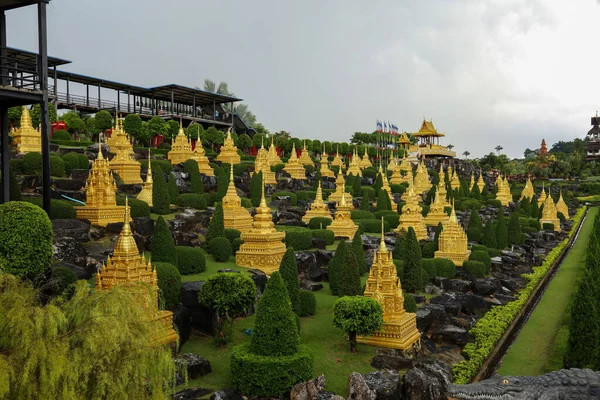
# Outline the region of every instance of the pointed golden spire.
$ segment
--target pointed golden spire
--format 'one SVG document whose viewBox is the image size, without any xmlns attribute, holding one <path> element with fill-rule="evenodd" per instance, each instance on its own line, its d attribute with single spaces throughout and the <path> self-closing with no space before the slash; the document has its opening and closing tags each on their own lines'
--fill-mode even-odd
<svg viewBox="0 0 600 400">
<path fill-rule="evenodd" d="M 265 195 L 265 179 L 263 174 L 262 181 L 261 195 L 260 206 L 262 208 L 266 208 L 267 206 Z"/>
<path fill-rule="evenodd" d="M 450 217 L 450 222 L 453 223 L 458 223 L 455 211 L 454 203 L 454 199 L 452 199 L 452 209 Z"/>
<path fill-rule="evenodd" d="M 261 139 L 261 149 L 264 149 L 264 136 L 262 136 Z"/>
<path fill-rule="evenodd" d="M 100 136 L 98 136 L 98 153 L 97 160 L 102 160 L 104 159 L 102 151 L 102 145 L 100 140 Z"/>
<path fill-rule="evenodd" d="M 128 256 L 134 255 L 137 256 L 139 255 L 139 251 L 136 244 L 135 240 L 133 237 L 130 226 L 130 209 L 128 203 L 128 197 L 126 197 L 124 219 L 123 223 L 123 227 L 117 241 L 114 251 L 113 257 Z"/>
<path fill-rule="evenodd" d="M 342 192 L 340 202 L 339 201 L 340 206 L 346 206 L 345 195 L 345 182 L 343 182 L 342 185 Z"/>
<path fill-rule="evenodd" d="M 149 181 L 150 183 L 153 182 L 151 164 L 151 153 L 149 148 L 148 153 L 148 171 L 146 180 L 147 184 Z"/>
<path fill-rule="evenodd" d="M 316 194 L 316 199 L 321 201 L 323 200 L 322 189 L 321 182 L 319 179 L 318 186 Z M 562 195 L 561 196 L 562 198 Z"/>
<path fill-rule="evenodd" d="M 385 244 L 384 235 L 384 219 L 382 215 L 381 220 L 381 237 L 379 249 L 379 252 L 382 253 L 386 254 L 387 252 L 387 248 Z"/>
</svg>

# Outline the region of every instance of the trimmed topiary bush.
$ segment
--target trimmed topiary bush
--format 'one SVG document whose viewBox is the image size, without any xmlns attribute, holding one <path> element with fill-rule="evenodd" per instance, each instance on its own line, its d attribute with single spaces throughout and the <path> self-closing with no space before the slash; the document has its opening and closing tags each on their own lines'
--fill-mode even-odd
<svg viewBox="0 0 600 400">
<path fill-rule="evenodd" d="M 315 217 L 310 219 L 308 226 L 311 229 L 324 229 L 332 223 L 332 219 L 331 218 L 321 217 Z"/>
<path fill-rule="evenodd" d="M 299 295 L 299 289 L 300 291 L 299 282 L 298 269 L 294 249 L 290 247 L 288 247 L 284 255 L 280 264 L 279 271 L 287 289 L 288 294 L 292 307 L 292 309 L 297 316 L 301 316 L 301 307 Z"/>
<path fill-rule="evenodd" d="M 478 242 L 481 240 L 482 233 L 480 229 L 475 227 L 471 227 L 466 230 L 467 236 L 469 241 L 473 241 Z"/>
<path fill-rule="evenodd" d="M 47 215 L 41 208 L 26 202 L 11 202 L 0 205 L 0 270 L 19 277 L 32 278 L 47 271 L 51 265 L 53 250 L 53 234 L 51 222 Z"/>
<path fill-rule="evenodd" d="M 72 139 L 71 135 L 65 130 L 59 130 L 55 131 L 53 136 L 52 137 L 53 140 L 58 140 L 71 141 Z"/>
<path fill-rule="evenodd" d="M 343 265 L 346 261 L 347 257 L 346 252 L 348 251 L 346 243 L 343 239 L 338 245 L 333 258 L 329 262 L 327 267 L 328 271 L 328 277 L 329 285 L 332 295 L 338 296 L 339 291 L 339 281 Z"/>
<path fill-rule="evenodd" d="M 181 275 L 197 274 L 206 271 L 206 262 L 205 257 L 203 252 L 200 248 L 184 246 L 176 246 L 177 264 L 178 269 Z"/>
<path fill-rule="evenodd" d="M 404 274 L 402 284 L 405 290 L 409 292 L 413 292 L 418 290 L 422 290 L 424 286 L 424 282 L 422 282 L 422 258 L 421 249 L 415 233 L 412 227 L 409 227 L 406 237 L 406 253 L 404 259 Z"/>
<path fill-rule="evenodd" d="M 177 265 L 177 254 L 173 237 L 167 224 L 163 217 L 159 216 L 155 226 L 151 241 L 152 257 L 152 262 L 163 262 Z"/>
<path fill-rule="evenodd" d="M 150 208 L 148 204 L 144 201 L 131 198 L 128 198 L 128 204 L 130 208 L 130 214 L 131 218 L 144 217 L 150 217 Z M 120 195 L 117 198 L 117 205 L 125 206 L 125 197 Z"/>
<path fill-rule="evenodd" d="M 79 159 L 80 153 L 70 152 L 62 156 L 63 164 L 64 162 L 65 172 L 69 175 L 73 169 L 79 169 L 80 167 L 80 157 Z"/>
<path fill-rule="evenodd" d="M 217 262 L 227 262 L 232 254 L 232 249 L 230 241 L 223 237 L 216 237 L 211 240 L 209 244 L 209 252 Z"/>
<path fill-rule="evenodd" d="M 384 189 L 380 189 L 378 197 L 377 196 L 376 211 L 392 210 L 391 202 L 388 194 L 386 190 Z"/>
<path fill-rule="evenodd" d="M 404 308 L 406 312 L 415 313 L 417 312 L 417 305 L 415 300 L 413 296 L 409 293 L 404 293 Z"/>
<path fill-rule="evenodd" d="M 300 317 L 312 316 L 316 314 L 316 297 L 312 291 L 304 290 L 299 290 L 300 308 L 301 312 Z"/>
<path fill-rule="evenodd" d="M 32 152 L 25 154 L 22 160 L 21 167 L 23 173 L 29 175 L 34 175 L 41 174 L 42 166 L 42 157 L 41 153 L 35 152 Z"/>
<path fill-rule="evenodd" d="M 311 230 L 312 236 L 314 238 L 316 238 L 324 240 L 326 245 L 330 245 L 334 244 L 335 239 L 335 235 L 334 232 L 326 229 L 313 229 L 315 230 Z"/>
<path fill-rule="evenodd" d="M 284 231 L 286 234 L 284 240 L 286 247 L 293 247 L 296 251 L 307 250 L 312 248 L 312 240 L 313 236 L 311 230 L 307 228 L 291 226 L 278 226 L 275 228 L 279 231 Z"/>
<path fill-rule="evenodd" d="M 272 196 L 273 201 L 274 200 L 278 198 L 290 197 L 289 198 L 290 203 L 293 207 L 297 205 L 297 197 L 295 193 L 284 191 L 280 191 L 278 192 L 274 192 Z"/>
<path fill-rule="evenodd" d="M 496 225 L 496 248 L 503 249 L 507 247 L 508 243 L 508 231 L 504 214 L 503 208 L 500 208 L 498 212 L 498 217 Z"/>
<path fill-rule="evenodd" d="M 434 257 L 435 253 L 438 249 L 438 244 L 435 242 L 427 242 L 423 245 L 422 250 L 422 254 L 423 258 L 428 258 L 432 259 Z"/>
<path fill-rule="evenodd" d="M 346 263 L 343 264 L 339 280 L 339 296 L 357 296 L 363 293 L 361 286 L 360 275 L 359 269 L 355 255 L 351 247 L 349 252 L 347 251 Z"/>
<path fill-rule="evenodd" d="M 65 166 L 64 162 L 61 157 L 52 155 L 50 157 L 50 175 L 54 177 L 61 177 L 65 176 Z"/>
<path fill-rule="evenodd" d="M 436 271 L 436 275 L 439 277 L 454 279 L 456 275 L 456 266 L 450 259 L 444 258 L 435 258 Z"/>
<path fill-rule="evenodd" d="M 366 264 L 365 253 L 363 245 L 362 237 L 357 231 L 353 237 L 352 244 L 352 250 L 355 256 L 358 267 L 359 274 L 362 276 L 368 271 L 368 267 Z"/>
<path fill-rule="evenodd" d="M 546 222 L 542 224 L 543 231 L 544 230 L 554 230 L 554 224 L 552 223 L 546 223 Z"/>
<path fill-rule="evenodd" d="M 169 194 L 170 204 L 178 204 L 179 193 L 179 189 L 178 189 L 175 176 L 171 172 L 169 175 L 168 186 L 167 184 Z"/>
<path fill-rule="evenodd" d="M 401 280 L 403 276 L 404 261 L 403 260 L 393 259 L 393 263 L 394 263 L 396 269 L 397 275 Z"/>
<path fill-rule="evenodd" d="M 474 261 L 478 261 L 482 262 L 485 266 L 486 269 L 485 272 L 487 276 L 491 271 L 491 260 L 490 256 L 487 251 L 477 250 L 476 251 L 472 251 L 469 257 L 469 260 Z"/>
<path fill-rule="evenodd" d="M 170 210 L 170 198 L 168 189 L 162 169 L 158 168 L 154 169 L 153 165 L 153 176 L 152 199 L 153 204 L 152 211 L 157 214 L 162 215 L 168 214 Z"/>
<path fill-rule="evenodd" d="M 243 243 L 243 240 L 240 238 L 235 238 L 232 242 L 231 244 L 232 248 L 232 254 L 235 255 Z"/>
<path fill-rule="evenodd" d="M 400 217 L 395 211 L 394 214 L 391 214 L 383 216 L 385 222 L 389 224 L 391 231 L 399 226 L 399 217 Z"/>
<path fill-rule="evenodd" d="M 71 202 L 65 200 L 61 200 L 51 199 L 51 211 L 50 218 L 51 220 L 60 219 L 76 219 L 76 212 Z M 26 202 L 31 203 L 43 209 L 43 202 L 42 198 L 38 197 L 27 197 L 25 200 Z"/>
<path fill-rule="evenodd" d="M 374 214 L 372 212 L 361 210 L 352 210 L 350 211 L 351 215 L 351 219 L 355 220 L 374 219 L 376 218 Z"/>
<path fill-rule="evenodd" d="M 467 260 L 469 261 L 464 261 L 462 266 L 463 270 L 474 277 L 484 278 L 487 274 L 486 272 L 487 270 L 485 264 L 479 261 L 475 261 Z"/>
<path fill-rule="evenodd" d="M 436 273 L 436 266 L 435 259 L 433 258 L 423 258 L 422 261 L 423 269 L 427 272 L 428 278 L 429 279 L 431 279 L 437 276 Z"/>
<path fill-rule="evenodd" d="M 22 201 L 21 190 L 15 174 L 15 167 L 14 169 L 11 163 L 9 170 L 9 201 Z M 0 176 L 0 197 L 4 198 L 3 197 L 4 192 L 2 179 Z"/>
<path fill-rule="evenodd" d="M 223 208 L 220 202 L 216 207 L 214 212 L 209 223 L 205 239 L 208 246 L 212 240 L 217 237 L 223 237 L 224 233 L 224 219 Z"/>
<path fill-rule="evenodd" d="M 206 203 L 206 199 L 204 195 L 195 193 L 188 193 L 179 195 L 178 200 L 178 205 L 182 207 L 188 208 L 192 208 L 198 210 L 202 210 L 206 209 L 207 204 Z"/>
<path fill-rule="evenodd" d="M 376 233 L 381 234 L 381 220 L 373 219 L 359 219 L 354 221 L 356 224 L 360 223 L 362 225 L 364 232 L 372 233 Z M 384 220 L 384 232 L 390 232 L 390 223 Z"/>
<path fill-rule="evenodd" d="M 191 193 L 198 194 L 202 194 L 204 191 L 204 185 L 202 176 L 198 169 L 197 164 L 196 166 L 196 170 L 192 169 L 190 173 L 190 189 Z"/>
<path fill-rule="evenodd" d="M 482 244 L 489 248 L 495 248 L 497 247 L 496 238 L 496 232 L 493 225 L 491 221 L 488 221 L 485 226 L 484 229 L 483 233 Z"/>
<path fill-rule="evenodd" d="M 177 268 L 172 264 L 164 262 L 153 262 L 152 265 L 157 273 L 158 286 L 162 293 L 165 303 L 165 309 L 171 309 L 180 303 L 181 284 L 181 277 Z"/>
<path fill-rule="evenodd" d="M 334 303 L 333 312 L 333 325 L 343 331 L 348 335 L 351 353 L 356 351 L 356 339 L 358 335 L 365 336 L 370 335 L 379 329 L 383 323 L 383 311 L 382 307 L 378 301 L 372 298 L 363 296 L 347 296 L 341 298 Z"/>
</svg>

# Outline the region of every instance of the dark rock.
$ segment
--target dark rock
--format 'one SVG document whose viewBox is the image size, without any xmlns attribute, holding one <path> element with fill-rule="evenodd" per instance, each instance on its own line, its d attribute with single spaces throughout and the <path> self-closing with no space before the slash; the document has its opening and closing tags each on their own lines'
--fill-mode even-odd
<svg viewBox="0 0 600 400">
<path fill-rule="evenodd" d="M 381 370 L 390 370 L 397 371 L 407 369 L 413 366 L 413 360 L 402 355 L 402 353 L 397 351 L 394 349 L 378 348 L 376 356 L 372 360 L 370 365 L 374 368 Z"/>
<path fill-rule="evenodd" d="M 474 315 L 478 316 L 482 315 L 489 310 L 489 306 L 483 298 L 479 296 L 472 294 L 468 293 L 460 295 L 457 299 L 460 301 L 462 313 L 463 312 L 468 315 Z"/>
<path fill-rule="evenodd" d="M 472 286 L 472 284 L 470 281 L 457 279 L 451 279 L 443 283 L 445 284 L 444 289 L 450 291 L 456 292 L 465 293 L 471 290 Z"/>
<path fill-rule="evenodd" d="M 315 400 L 319 399 L 320 392 L 324 389 L 325 385 L 325 375 L 321 375 L 316 378 L 307 382 L 300 383 L 295 385 L 292 389 L 290 393 L 290 400 Z"/>
<path fill-rule="evenodd" d="M 323 267 L 327 266 L 329 262 L 330 262 L 334 255 L 334 251 L 323 250 L 319 249 L 319 250 L 314 251 L 314 253 L 316 261 L 316 266 L 319 267 Z"/>
<path fill-rule="evenodd" d="M 398 372 L 386 371 L 376 371 L 362 376 L 363 377 L 369 388 L 375 392 L 377 400 L 395 400 L 401 398 L 401 388 L 402 390 L 401 378 Z"/>
<path fill-rule="evenodd" d="M 447 385 L 451 383 L 452 379 L 451 371 L 450 367 L 440 362 L 423 362 L 418 364 L 404 375 L 403 380 L 403 391 L 406 400 L 447 400 L 446 391 Z"/>
<path fill-rule="evenodd" d="M 443 290 L 439 287 L 434 285 L 428 284 L 427 284 L 424 289 L 424 290 L 426 294 L 439 295 L 443 294 Z"/>
<path fill-rule="evenodd" d="M 300 288 L 305 290 L 314 291 L 322 290 L 323 286 L 322 284 L 317 282 L 309 281 L 302 279 L 300 281 Z"/>
<path fill-rule="evenodd" d="M 446 285 L 450 285 L 448 281 L 450 280 L 448 278 L 438 277 L 434 277 L 433 280 L 434 285 L 441 288 L 449 287 L 451 287 Z"/>
<path fill-rule="evenodd" d="M 181 291 L 181 303 L 185 306 L 189 308 L 196 307 L 200 306 L 198 298 L 199 291 L 204 283 L 204 281 L 195 281 L 191 282 L 182 282 Z"/>
<path fill-rule="evenodd" d="M 325 240 L 320 238 L 312 238 L 312 247 L 316 249 L 321 249 L 325 250 L 327 245 Z"/>
<path fill-rule="evenodd" d="M 87 252 L 80 242 L 70 237 L 55 237 L 53 245 L 53 258 L 61 263 L 60 264 L 72 270 L 76 274 L 78 279 L 90 279 L 96 272 L 95 268 L 88 268 L 87 259 Z"/>
<path fill-rule="evenodd" d="M 52 179 L 52 183 L 56 185 L 56 186 L 59 190 L 68 191 L 77 191 L 81 190 L 85 183 L 85 181 L 76 179 L 58 179 L 54 178 L 56 179 Z"/>
<path fill-rule="evenodd" d="M 217 272 L 222 273 L 241 273 L 239 272 L 241 271 L 228 268 L 223 268 L 225 269 L 221 269 L 217 270 Z"/>
<path fill-rule="evenodd" d="M 210 400 L 244 400 L 244 398 L 234 389 L 230 388 L 228 389 L 216 391 L 212 396 L 211 394 Z"/>
<path fill-rule="evenodd" d="M 425 332 L 429 330 L 433 325 L 435 330 L 446 322 L 446 314 L 445 307 L 440 304 L 426 304 L 421 307 L 417 309 L 416 315 L 417 327 L 420 331 Z"/>
<path fill-rule="evenodd" d="M 352 372 L 349 377 L 348 382 L 348 400 L 376 400 L 376 394 L 374 390 L 370 389 L 366 382 L 364 378 L 360 373 L 356 372 Z"/>
<path fill-rule="evenodd" d="M 467 331 L 463 328 L 452 325 L 448 324 L 444 325 L 434 333 L 434 339 L 439 341 L 452 343 L 461 346 L 466 344 L 470 340 L 470 336 Z"/>
<path fill-rule="evenodd" d="M 189 389 L 184 389 L 180 391 L 173 395 L 173 400 L 195 400 L 200 399 L 205 396 L 214 391 L 212 389 L 198 388 L 187 388 Z"/>
<path fill-rule="evenodd" d="M 138 250 L 143 250 L 145 246 L 145 239 L 140 235 L 136 233 L 133 233 L 133 237 L 136 243 Z"/>
<path fill-rule="evenodd" d="M 205 281 L 195 281 L 193 282 L 182 282 L 181 291 L 181 302 L 188 310 L 191 321 L 191 326 L 209 334 L 214 334 L 217 322 L 217 321 L 215 312 L 210 308 L 199 305 L 198 294 Z"/>
<path fill-rule="evenodd" d="M 435 304 L 439 304 L 444 306 L 447 313 L 451 315 L 455 315 L 455 316 L 459 314 L 461 310 L 461 305 L 457 298 L 456 294 L 445 293 L 441 296 L 430 299 L 430 303 Z"/>
<path fill-rule="evenodd" d="M 106 231 L 110 233 L 115 233 L 117 234 L 121 232 L 123 227 L 124 222 L 117 222 L 113 223 L 108 223 L 106 227 Z"/>
<path fill-rule="evenodd" d="M 265 273 L 262 271 L 258 269 L 250 269 L 248 272 L 250 273 L 251 277 L 260 293 L 263 293 L 268 279 Z"/>
<path fill-rule="evenodd" d="M 209 361 L 203 357 L 199 355 L 190 353 L 184 353 L 181 357 L 185 362 L 187 366 L 188 378 L 193 379 L 203 376 L 213 371 Z"/>
<path fill-rule="evenodd" d="M 488 280 L 484 279 L 476 279 L 473 283 L 473 292 L 477 294 L 482 296 L 486 296 L 494 293 L 496 288 L 496 287 L 493 283 Z"/>
<path fill-rule="evenodd" d="M 195 243 L 198 238 L 197 234 L 191 232 L 183 231 L 173 231 L 172 233 L 174 240 L 176 246 L 182 246 L 193 247 Z"/>
<path fill-rule="evenodd" d="M 421 295 L 414 294 L 412 295 L 414 299 L 417 304 L 421 304 L 425 302 L 426 299 L 425 296 Z"/>
<path fill-rule="evenodd" d="M 81 220 L 75 219 L 56 219 L 51 221 L 53 230 L 55 237 L 70 237 L 82 242 L 88 242 L 90 237 L 89 238 L 90 229 L 91 225 Z"/>
<path fill-rule="evenodd" d="M 317 270 L 316 256 L 314 252 L 305 251 L 301 252 L 295 252 L 296 261 L 298 268 L 299 275 L 305 277 L 310 275 L 311 271 Z"/>
<path fill-rule="evenodd" d="M 92 240 L 98 240 L 102 238 L 106 235 L 106 229 L 103 227 L 96 226 L 92 226 L 90 229 L 89 236 Z"/>
<path fill-rule="evenodd" d="M 76 180 L 84 182 L 88 179 L 89 169 L 75 169 L 71 171 L 71 176 L 72 180 Z"/>
<path fill-rule="evenodd" d="M 147 217 L 134 217 L 133 220 L 133 230 L 142 236 L 147 237 L 152 235 L 154 230 L 154 222 L 151 218 Z"/>
<path fill-rule="evenodd" d="M 189 312 L 187 308 L 181 304 L 179 304 L 172 310 L 173 314 L 173 321 L 177 329 L 179 336 L 179 344 L 180 348 L 189 339 L 191 332 L 191 318 Z"/>
</svg>

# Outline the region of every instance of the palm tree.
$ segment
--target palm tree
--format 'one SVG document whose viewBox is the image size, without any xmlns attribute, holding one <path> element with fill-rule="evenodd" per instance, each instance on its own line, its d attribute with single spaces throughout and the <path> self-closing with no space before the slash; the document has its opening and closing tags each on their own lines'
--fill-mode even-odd
<svg viewBox="0 0 600 400">
<path fill-rule="evenodd" d="M 248 126 L 253 127 L 256 123 L 256 117 L 248 108 L 246 104 L 241 103 L 234 106 L 233 113 L 238 115 Z M 236 95 L 228 90 L 228 84 L 225 82 L 219 82 L 218 87 L 215 82 L 209 79 L 205 79 L 204 84 L 204 90 L 210 92 L 232 97 Z M 195 88 L 199 89 L 198 87 Z"/>
<path fill-rule="evenodd" d="M 469 151 L 465 151 L 461 154 L 463 154 L 464 157 L 465 155 L 466 160 L 470 154 L 470 153 Z"/>
<path fill-rule="evenodd" d="M 228 88 L 228 84 L 225 82 L 220 82 L 218 86 L 217 86 L 215 82 L 209 79 L 205 79 L 204 86 L 204 90 L 206 91 L 224 95 L 229 96 L 235 96 L 235 94 L 229 91 Z"/>
<path fill-rule="evenodd" d="M 451 149 L 455 147 L 455 146 L 451 144 L 450 144 L 446 146 L 448 150 L 453 150 Z"/>
<path fill-rule="evenodd" d="M 496 152 L 499 153 L 502 149 L 503 151 L 503 147 L 499 145 L 495 147 Z"/>
</svg>

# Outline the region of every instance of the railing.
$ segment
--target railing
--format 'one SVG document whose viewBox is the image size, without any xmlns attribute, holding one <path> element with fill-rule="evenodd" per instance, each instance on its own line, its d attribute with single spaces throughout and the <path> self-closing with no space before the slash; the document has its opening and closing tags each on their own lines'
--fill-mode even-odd
<svg viewBox="0 0 600 400">
<path fill-rule="evenodd" d="M 13 56 L 9 55 L 10 49 L 0 47 L 0 86 L 11 87 L 18 89 L 40 90 L 40 79 L 39 74 L 38 59 L 34 62 L 27 61 L 19 59 Z"/>
</svg>

